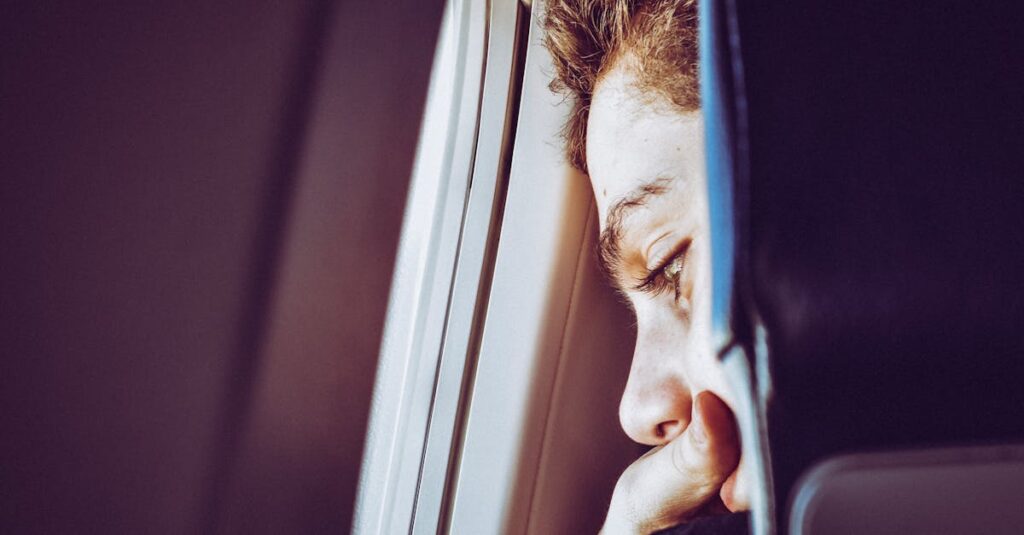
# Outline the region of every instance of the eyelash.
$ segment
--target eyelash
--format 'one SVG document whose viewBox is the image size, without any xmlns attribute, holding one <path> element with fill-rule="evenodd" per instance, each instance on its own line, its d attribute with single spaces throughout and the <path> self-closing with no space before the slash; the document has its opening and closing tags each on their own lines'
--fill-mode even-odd
<svg viewBox="0 0 1024 535">
<path fill-rule="evenodd" d="M 674 291 L 676 300 L 680 299 L 680 279 L 684 270 L 690 246 L 690 241 L 686 241 L 680 247 L 676 253 L 670 256 L 656 268 L 652 270 L 635 286 L 636 290 L 654 295 L 660 295 L 671 287 Z M 668 270 L 678 262 L 678 269 L 675 273 L 674 277 L 668 274 Z"/>
</svg>

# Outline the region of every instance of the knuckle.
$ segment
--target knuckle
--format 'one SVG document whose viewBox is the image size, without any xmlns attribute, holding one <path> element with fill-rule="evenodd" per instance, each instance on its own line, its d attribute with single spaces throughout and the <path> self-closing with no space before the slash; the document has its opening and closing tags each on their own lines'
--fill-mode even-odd
<svg viewBox="0 0 1024 535">
<path fill-rule="evenodd" d="M 671 458 L 673 468 L 678 474 L 686 479 L 690 488 L 696 493 L 706 494 L 711 492 L 715 484 L 715 475 L 711 467 L 709 455 L 705 452 L 692 449 L 682 444 L 673 448 Z"/>
</svg>

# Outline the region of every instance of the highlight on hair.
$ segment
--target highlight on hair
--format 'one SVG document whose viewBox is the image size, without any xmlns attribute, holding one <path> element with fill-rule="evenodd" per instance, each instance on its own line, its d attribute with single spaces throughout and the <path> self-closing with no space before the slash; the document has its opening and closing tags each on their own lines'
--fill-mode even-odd
<svg viewBox="0 0 1024 535">
<path fill-rule="evenodd" d="M 553 91 L 564 93 L 573 98 L 573 107 L 564 130 L 568 159 L 575 167 L 586 173 L 586 140 L 589 109 L 595 87 L 602 76 L 621 61 L 637 76 L 637 90 L 661 96 L 682 111 L 699 110 L 697 15 L 696 0 L 547 0 L 544 22 L 546 46 L 553 57 L 556 75 L 550 86 Z"/>
</svg>

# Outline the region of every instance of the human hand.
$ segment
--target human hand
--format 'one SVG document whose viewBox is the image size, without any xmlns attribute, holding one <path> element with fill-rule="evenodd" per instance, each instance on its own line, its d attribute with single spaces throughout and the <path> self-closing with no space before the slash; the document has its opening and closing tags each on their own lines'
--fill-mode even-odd
<svg viewBox="0 0 1024 535">
<path fill-rule="evenodd" d="M 616 485 L 602 533 L 606 535 L 649 533 L 670 527 L 694 518 L 711 507 L 722 505 L 718 498 L 720 492 L 732 510 L 739 508 L 742 504 L 731 503 L 740 455 L 740 445 L 734 417 L 723 401 L 712 393 L 703 391 L 694 398 L 691 422 L 681 434 L 666 444 L 653 448 L 626 469 Z"/>
</svg>

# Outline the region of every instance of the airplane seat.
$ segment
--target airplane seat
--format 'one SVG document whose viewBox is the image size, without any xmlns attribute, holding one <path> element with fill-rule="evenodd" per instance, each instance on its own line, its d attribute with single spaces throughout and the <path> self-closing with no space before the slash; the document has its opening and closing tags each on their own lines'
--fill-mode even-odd
<svg viewBox="0 0 1024 535">
<path fill-rule="evenodd" d="M 1024 516 L 1012 504 L 1024 501 L 1024 461 L 1024 381 L 1024 208 L 1024 103 L 1014 75 L 1024 68 L 1024 41 L 1015 36 L 1024 18 L 1021 4 L 755 2 L 740 0 L 713 0 L 703 7 L 705 107 L 709 116 L 709 179 L 712 191 L 713 241 L 729 232 L 733 266 L 723 272 L 717 256 L 714 274 L 730 276 L 730 328 L 733 342 L 745 348 L 762 400 L 776 529 L 780 533 L 1019 532 Z M 730 228 L 716 227 L 715 188 L 724 185 L 730 193 L 718 208 Z"/>
</svg>

